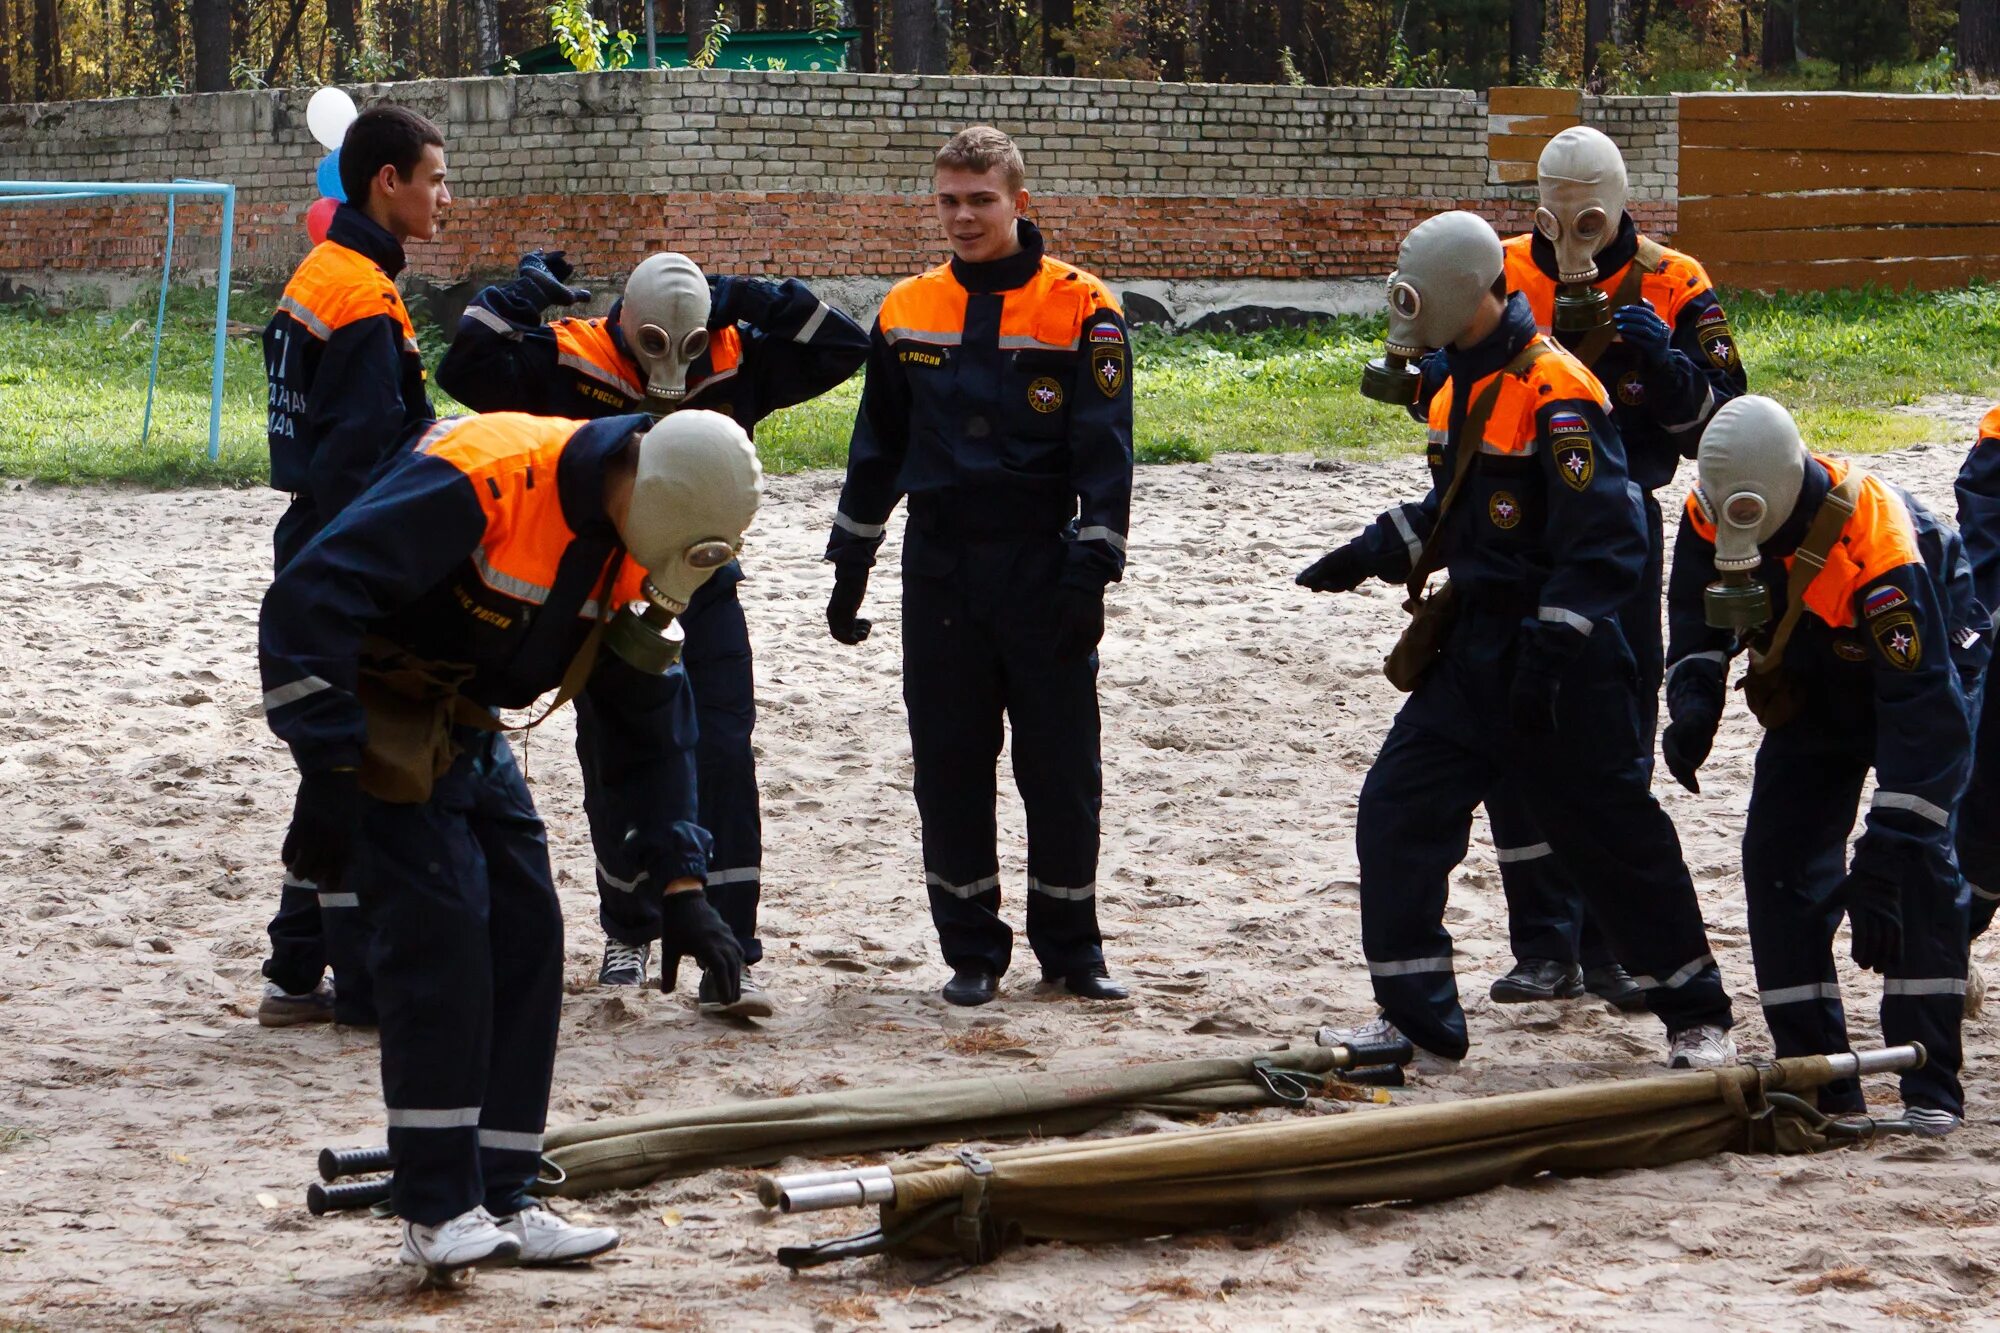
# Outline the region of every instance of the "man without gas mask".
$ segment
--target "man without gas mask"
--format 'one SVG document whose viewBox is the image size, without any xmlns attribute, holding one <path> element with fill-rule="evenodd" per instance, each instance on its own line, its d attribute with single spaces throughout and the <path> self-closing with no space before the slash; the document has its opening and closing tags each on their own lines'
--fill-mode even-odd
<svg viewBox="0 0 2000 1333">
<path fill-rule="evenodd" d="M 680 253 L 655 254 L 638 265 L 607 317 L 542 319 L 545 310 L 587 302 L 564 251 L 525 255 L 515 280 L 483 289 L 468 305 L 437 375 L 440 385 L 477 411 L 508 410 L 575 418 L 697 407 L 730 415 L 750 433 L 770 413 L 820 395 L 850 377 L 866 356 L 867 336 L 855 322 L 795 279 L 777 283 L 741 276 L 708 276 Z M 684 662 L 699 714 L 698 766 L 700 819 L 716 842 L 707 887 L 709 899 L 737 933 L 749 965 L 760 961 L 761 825 L 752 738 L 755 721 L 753 662 L 746 620 L 737 592 L 743 570 L 733 561 L 704 584 L 681 621 L 686 635 Z M 618 840 L 622 817 L 613 809 L 588 810 L 596 849 L 600 920 L 606 934 L 600 985 L 643 985 L 660 928 L 658 884 L 645 881 Z M 702 1013 L 766 1018 L 774 1002 L 747 970 L 737 1000 L 725 1005 L 705 978 L 696 995 Z M 599 739 L 587 728 L 579 728 L 578 750 L 586 769 L 598 763 Z M 661 989 L 672 990 L 677 959 L 666 957 L 661 970 Z"/>
<path fill-rule="evenodd" d="M 1322 1032 L 1328 1042 L 1403 1034 L 1431 1057 L 1459 1060 L 1469 1047 L 1444 917 L 1449 872 L 1464 858 L 1473 809 L 1502 786 L 1518 792 L 1558 857 L 1576 871 L 1617 950 L 1667 1030 L 1672 1067 L 1710 1067 L 1734 1059 L 1730 1002 L 1711 954 L 1692 884 L 1672 825 L 1649 791 L 1631 654 L 1618 618 L 1647 564 L 1647 531 L 1603 387 L 1576 358 L 1539 333 L 1526 298 L 1506 291 L 1501 241 L 1477 215 L 1454 211 L 1425 220 L 1404 239 L 1389 285 L 1389 353 L 1408 359 L 1444 347 L 1448 375 L 1429 404 L 1431 491 L 1422 501 L 1399 506 L 1297 577 L 1315 591 L 1349 591 L 1369 576 L 1421 585 L 1433 570 L 1449 571 L 1452 613 L 1435 657 L 1423 668 L 1362 788 L 1358 820 L 1363 944 L 1382 1017 L 1360 1028 Z"/>
<path fill-rule="evenodd" d="M 1922 1041 L 1929 1059 L 1900 1077 L 1907 1116 L 1920 1130 L 1947 1134 L 1963 1116 L 1959 1033 L 1967 963 L 1967 905 L 1953 851 L 1953 823 L 1969 770 L 1972 705 L 1990 648 L 1991 617 L 1973 592 L 1971 570 L 1958 535 L 1914 498 L 1839 460 L 1809 454 L 1788 411 L 1771 399 L 1746 395 L 1718 410 L 1700 445 L 1698 479 L 1677 536 L 1669 601 L 1671 636 L 1663 758 L 1676 779 L 1693 791 L 1723 712 L 1727 663 L 1740 652 L 1749 658 L 1744 693 L 1764 725 L 1743 842 L 1743 869 L 1760 1002 L 1780 1057 L 1847 1050 L 1844 1009 L 1830 945 L 1843 912 L 1849 921 L 1854 962 L 1885 977 L 1880 1019 L 1885 1042 Z M 1863 1110 L 1860 1086 L 1851 1079 L 1820 1090 L 1820 1106 L 1831 1113 Z M 1846 841 L 1870 769 L 1878 785 L 1850 861 Z"/>
<path fill-rule="evenodd" d="M 695 818 L 694 707 L 685 676 L 639 619 L 670 619 L 738 548 L 758 505 L 762 477 L 743 429 L 715 413 L 688 411 L 659 422 L 634 414 L 589 423 L 505 413 L 439 422 L 279 575 L 262 607 L 260 649 L 268 724 L 291 748 L 304 779 L 285 854 L 312 876 L 352 874 L 376 925 L 374 968 L 395 1211 L 403 1220 L 402 1261 L 440 1272 L 494 1262 L 551 1263 L 585 1259 L 618 1243 L 615 1231 L 569 1226 L 530 1200 L 545 1122 L 562 995 L 562 922 L 540 819 L 492 710 L 523 707 L 558 687 L 600 737 L 599 765 L 584 774 L 587 800 L 607 785 L 627 822 L 621 840 L 646 875 L 664 886 L 666 947 L 697 958 L 732 1001 L 743 961 L 736 938 L 701 894 L 711 844 Z"/>
<path fill-rule="evenodd" d="M 1002 919 L 995 828 L 996 766 L 1006 724 L 1028 827 L 1027 934 L 1045 979 L 1086 1000 L 1122 999 L 1127 990 L 1108 978 L 1095 907 L 1102 777 L 1096 680 L 1106 584 L 1122 577 L 1133 474 L 1131 366 L 1127 331 L 1117 301 L 1098 278 L 1045 255 L 1040 231 L 1020 214 L 1029 203 L 1020 151 L 999 129 L 983 125 L 960 132 L 937 153 L 935 210 L 954 258 L 891 289 L 876 320 L 845 480 L 826 555 L 837 571 L 827 613 L 830 632 L 842 644 L 861 643 L 870 625 L 857 614 L 892 509 L 907 494 L 910 508 L 903 548 L 903 667 L 930 907 L 951 976 L 942 998 L 960 1006 L 991 1002 L 1011 959 L 1012 931 Z"/>
</svg>

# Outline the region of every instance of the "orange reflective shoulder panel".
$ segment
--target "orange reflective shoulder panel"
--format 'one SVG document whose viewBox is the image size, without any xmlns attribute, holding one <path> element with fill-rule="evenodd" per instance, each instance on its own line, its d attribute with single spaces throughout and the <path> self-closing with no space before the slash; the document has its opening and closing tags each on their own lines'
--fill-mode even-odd
<svg viewBox="0 0 2000 1333">
<path fill-rule="evenodd" d="M 733 326 L 714 331 L 709 344 L 708 350 L 713 376 L 736 370 L 742 362 L 742 340 L 738 329 Z"/>
<path fill-rule="evenodd" d="M 468 477 L 487 520 L 485 539 L 472 558 L 483 582 L 496 591 L 538 605 L 548 598 L 561 557 L 575 536 L 563 514 L 556 474 L 561 455 L 570 438 L 585 422 L 503 411 L 439 424 L 419 442 L 418 451 L 443 459 Z"/>
<path fill-rule="evenodd" d="M 998 344 L 1003 349 L 1071 351 L 1078 347 L 1082 322 L 1110 296 L 1086 274 L 1058 261 L 1045 258 L 1037 275 L 1023 287 L 1004 293 Z"/>
<path fill-rule="evenodd" d="M 1545 333 L 1551 330 L 1556 283 L 1541 271 L 1531 258 L 1532 233 L 1511 238 L 1503 243 L 1506 283 L 1510 290 L 1522 294 L 1529 303 L 1538 328 Z"/>
<path fill-rule="evenodd" d="M 1664 247 L 1660 269 L 1646 276 L 1642 284 L 1642 294 L 1669 325 L 1673 325 L 1681 308 L 1691 299 L 1712 290 L 1712 284 L 1703 266 L 1689 254 Z"/>
<path fill-rule="evenodd" d="M 357 252 L 327 240 L 316 246 L 294 273 L 278 305 L 321 341 L 329 338 L 339 328 L 362 319 L 385 314 L 395 320 L 404 335 L 406 348 L 415 351 L 414 328 L 395 285 L 377 265 Z"/>
<path fill-rule="evenodd" d="M 1854 625 L 1854 598 L 1863 586 L 1895 568 L 1922 563 L 1913 521 L 1906 506 L 1887 484 L 1872 476 L 1863 476 L 1854 511 L 1828 558 L 1824 573 L 1807 589 L 1806 606 L 1833 629 Z M 1850 465 L 1842 461 L 1815 455 L 1836 486 L 1846 477 Z"/>
<path fill-rule="evenodd" d="M 885 299 L 877 318 L 885 338 L 891 343 L 907 340 L 937 344 L 955 345 L 961 341 L 964 326 L 967 292 L 951 277 L 948 264 L 898 282 Z"/>
<path fill-rule="evenodd" d="M 629 397 L 641 397 L 645 387 L 619 353 L 605 318 L 556 320 L 549 327 L 558 345 L 557 362 L 623 392 Z"/>
<path fill-rule="evenodd" d="M 1987 412 L 1982 419 L 1979 428 L 1979 436 L 1980 440 L 1995 439 L 2000 439 L 2000 405 L 1996 405 Z"/>
<path fill-rule="evenodd" d="M 1542 357 L 1528 370 L 1527 381 L 1533 386 L 1538 404 L 1551 401 L 1585 399 L 1592 401 L 1608 412 L 1611 407 L 1609 398 L 1602 384 L 1590 369 L 1552 338 L 1547 342 L 1555 354 Z M 1541 392 L 1542 386 L 1547 386 L 1548 392 Z"/>
</svg>

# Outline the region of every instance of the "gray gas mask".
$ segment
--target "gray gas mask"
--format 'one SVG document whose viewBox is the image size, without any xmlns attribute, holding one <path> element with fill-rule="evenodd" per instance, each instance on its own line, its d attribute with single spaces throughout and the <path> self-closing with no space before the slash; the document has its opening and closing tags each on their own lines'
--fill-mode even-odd
<svg viewBox="0 0 2000 1333">
<path fill-rule="evenodd" d="M 1626 166 L 1615 143 L 1597 129 L 1579 126 L 1561 131 L 1550 140 L 1538 160 L 1539 205 L 1534 226 L 1555 247 L 1559 285 L 1553 313 L 1553 327 L 1562 332 L 1589 332 L 1611 322 L 1610 296 L 1593 286 L 1601 277 L 1595 256 L 1616 237 L 1627 205 L 1628 183 Z"/>
<path fill-rule="evenodd" d="M 640 440 L 631 503 L 619 531 L 628 553 L 647 570 L 640 599 L 617 611 L 606 632 L 606 646 L 633 667 L 648 674 L 663 674 L 679 660 L 684 633 L 677 621 L 698 589 L 717 570 L 735 558 L 761 499 L 761 467 L 747 433 L 731 417 L 693 408 L 664 417 Z"/>
<path fill-rule="evenodd" d="M 708 349 L 709 287 L 700 267 L 678 253 L 659 253 L 646 258 L 628 278 L 619 312 L 619 328 L 645 379 L 646 410 L 659 417 L 675 410 L 686 396 L 689 367 Z"/>
<path fill-rule="evenodd" d="M 1783 406 L 1763 396 L 1745 395 L 1719 407 L 1704 430 L 1697 457 L 1696 503 L 1716 530 L 1715 566 L 1722 577 L 1703 592 L 1706 623 L 1747 637 L 1772 619 L 1774 609 L 1769 589 L 1752 577 L 1764 558 L 1759 548 L 1774 537 L 1792 513 L 1803 485 L 1807 452 L 1794 420 Z"/>
<path fill-rule="evenodd" d="M 1388 328 L 1384 356 L 1370 361 L 1364 369 L 1361 388 L 1365 397 L 1395 405 L 1410 406 L 1418 401 L 1422 374 L 1410 363 L 1430 349 L 1448 346 L 1473 322 L 1485 297 L 1504 270 L 1504 254 L 1499 239 L 1487 222 L 1472 212 L 1454 211 L 1435 215 L 1412 229 L 1400 244 L 1397 269 L 1389 276 L 1387 288 Z"/>
</svg>

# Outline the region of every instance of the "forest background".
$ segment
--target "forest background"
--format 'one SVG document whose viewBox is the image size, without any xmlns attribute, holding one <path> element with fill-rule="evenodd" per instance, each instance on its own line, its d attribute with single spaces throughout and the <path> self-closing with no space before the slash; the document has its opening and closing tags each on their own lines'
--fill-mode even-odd
<svg viewBox="0 0 2000 1333">
<path fill-rule="evenodd" d="M 1145 80 L 1482 88 L 1498 83 L 1539 84 L 1614 93 L 1841 87 L 1944 93 L 1988 88 L 2000 75 L 2000 0 L 1439 0 L 652 0 L 656 31 L 686 41 L 696 64 L 711 60 L 730 32 L 856 30 L 844 56 L 851 71 L 1056 75 Z M 582 64 L 624 64 L 644 53 L 620 34 L 644 32 L 644 0 L 159 0 L 0 0 L 0 103 L 460 76 L 509 70 L 515 57 L 556 40 Z"/>
</svg>

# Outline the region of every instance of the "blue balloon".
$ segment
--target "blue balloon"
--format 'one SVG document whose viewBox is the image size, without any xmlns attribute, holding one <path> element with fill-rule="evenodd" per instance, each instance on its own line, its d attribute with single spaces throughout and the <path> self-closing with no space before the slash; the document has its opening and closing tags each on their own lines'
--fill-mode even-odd
<svg viewBox="0 0 2000 1333">
<path fill-rule="evenodd" d="M 347 197 L 341 182 L 339 170 L 339 150 L 335 149 L 326 156 L 318 166 L 316 176 L 317 186 L 321 195 L 339 202 L 346 202 Z"/>
</svg>

